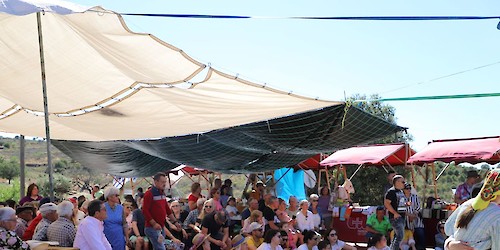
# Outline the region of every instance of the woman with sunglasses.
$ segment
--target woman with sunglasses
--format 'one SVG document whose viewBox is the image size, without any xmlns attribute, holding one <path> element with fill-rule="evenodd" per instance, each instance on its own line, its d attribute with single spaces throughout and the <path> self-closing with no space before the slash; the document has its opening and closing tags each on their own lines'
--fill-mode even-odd
<svg viewBox="0 0 500 250">
<path fill-rule="evenodd" d="M 212 202 L 215 207 L 214 208 L 215 211 L 220 211 L 224 208 L 223 207 L 221 203 L 221 196 L 220 189 L 216 188 L 212 188 L 210 191 L 210 195 L 212 198 L 213 202 Z"/>
<path fill-rule="evenodd" d="M 306 230 L 302 233 L 303 235 L 303 242 L 305 242 L 296 249 L 299 250 L 318 250 L 318 244 L 321 240 L 321 235 L 320 235 L 316 232 L 313 230 Z"/>
<path fill-rule="evenodd" d="M 210 200 L 206 200 L 203 206 L 203 208 L 201 212 L 199 214 L 196 220 L 195 226 L 201 230 L 201 223 L 203 219 L 205 216 L 206 215 L 215 211 L 214 208 L 213 203 L 213 199 L 208 199 Z"/>
<path fill-rule="evenodd" d="M 444 244 L 447 237 L 448 237 L 445 232 L 445 229 L 444 229 L 446 221 L 445 220 L 441 220 L 437 225 L 437 233 L 435 236 L 435 250 L 444 250 Z"/>
<path fill-rule="evenodd" d="M 338 236 L 335 229 L 333 229 L 329 231 L 325 231 L 328 233 L 323 237 L 330 243 L 331 249 L 332 250 L 338 250 L 342 249 L 351 250 L 356 250 L 356 247 L 351 246 L 345 243 L 345 242 L 338 239 Z"/>
<path fill-rule="evenodd" d="M 270 229 L 265 232 L 264 239 L 264 243 L 263 243 L 256 249 L 259 250 L 284 250 L 281 246 L 282 241 L 281 238 L 282 237 L 280 231 L 272 229 Z"/>
</svg>

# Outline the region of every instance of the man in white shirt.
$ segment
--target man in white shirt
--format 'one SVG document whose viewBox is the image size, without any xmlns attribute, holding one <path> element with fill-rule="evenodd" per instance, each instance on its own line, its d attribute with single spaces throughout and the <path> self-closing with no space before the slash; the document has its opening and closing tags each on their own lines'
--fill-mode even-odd
<svg viewBox="0 0 500 250">
<path fill-rule="evenodd" d="M 88 216 L 82 220 L 78 227 L 78 228 L 74 242 L 73 247 L 78 248 L 81 250 L 110 250 L 112 249 L 110 244 L 106 238 L 103 231 L 103 222 L 107 217 L 106 209 L 103 202 L 99 200 L 92 200 L 88 206 Z"/>
</svg>

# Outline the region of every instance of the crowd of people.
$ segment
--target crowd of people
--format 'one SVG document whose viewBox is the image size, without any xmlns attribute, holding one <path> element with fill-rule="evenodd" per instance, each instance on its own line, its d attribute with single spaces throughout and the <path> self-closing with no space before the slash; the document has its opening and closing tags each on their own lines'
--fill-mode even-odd
<svg viewBox="0 0 500 250">
<path fill-rule="evenodd" d="M 17 203 L 11 200 L 0 204 L 0 249 L 29 249 L 28 240 L 51 241 L 59 242 L 59 246 L 93 250 L 123 249 L 228 250 L 284 250 L 288 249 L 309 250 L 330 250 L 343 249 L 354 250 L 357 248 L 339 239 L 330 210 L 332 195 L 328 187 L 321 188 L 319 194 L 312 194 L 305 200 L 298 200 L 294 195 L 285 200 L 266 192 L 266 185 L 260 181 L 256 182 L 244 207 L 237 205 L 230 178 L 224 181 L 216 178 L 207 198 L 203 196 L 201 184 L 194 182 L 186 203 L 168 198 L 165 193 L 167 179 L 165 173 L 158 173 L 153 178 L 153 185 L 145 192 L 139 187 L 135 196 L 129 195 L 121 197 L 119 188 L 107 187 L 102 190 L 96 185 L 92 191 L 90 200 L 84 196 L 74 197 L 55 203 L 39 195 L 38 185 L 32 183 L 28 188 L 27 195 Z M 390 172 L 388 178 L 392 185 L 384 194 L 384 205 L 377 207 L 374 213 L 366 219 L 366 237 L 369 250 L 384 249 L 425 249 L 424 226 L 421 215 L 422 204 L 417 195 L 411 192 L 412 186 L 404 181 L 404 177 Z M 492 171 L 484 183 L 476 198 L 460 196 L 465 202 L 450 218 L 448 222 L 443 221 L 438 224 L 436 238 L 436 249 L 489 249 L 500 249 L 499 209 L 500 185 L 499 171 Z M 493 224 L 488 227 L 482 227 L 487 221 Z M 485 230 L 470 230 L 471 227 Z"/>
</svg>

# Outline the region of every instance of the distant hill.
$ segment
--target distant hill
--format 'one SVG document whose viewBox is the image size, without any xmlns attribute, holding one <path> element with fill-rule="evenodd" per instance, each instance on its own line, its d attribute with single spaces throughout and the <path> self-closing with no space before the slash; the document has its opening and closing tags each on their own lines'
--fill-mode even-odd
<svg viewBox="0 0 500 250">
<path fill-rule="evenodd" d="M 41 140 L 25 140 L 25 158 L 26 164 L 35 164 L 42 165 L 47 163 L 46 142 Z M 0 138 L 0 145 L 4 146 L 0 151 L 0 156 L 2 156 L 6 159 L 10 159 L 12 157 L 16 157 L 18 160 L 20 156 L 20 140 L 13 138 L 7 138 L 3 137 L 5 138 Z M 66 159 L 67 161 L 71 161 L 71 158 L 70 158 L 56 148 L 51 145 L 51 153 L 53 162 L 56 162 L 57 160 Z"/>
</svg>

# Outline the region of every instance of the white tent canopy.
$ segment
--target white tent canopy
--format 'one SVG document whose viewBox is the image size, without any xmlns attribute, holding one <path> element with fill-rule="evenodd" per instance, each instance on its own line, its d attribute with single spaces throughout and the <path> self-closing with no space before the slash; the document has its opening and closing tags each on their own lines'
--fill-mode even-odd
<svg viewBox="0 0 500 250">
<path fill-rule="evenodd" d="M 270 119 L 335 105 L 341 103 L 310 99 L 278 91 L 231 76 L 212 69 L 204 70 L 207 66 L 192 59 L 179 49 L 149 34 L 138 34 L 129 30 L 120 15 L 100 8 L 95 8 L 85 12 L 65 15 L 44 12 L 41 19 L 46 72 L 51 139 L 96 141 L 153 138 L 197 133 Z M 36 14 L 17 16 L 0 13 L 0 73 L 0 131 L 41 137 L 45 137 L 40 61 Z M 189 81 L 201 72 L 208 74 L 203 82 L 192 84 Z"/>
</svg>

